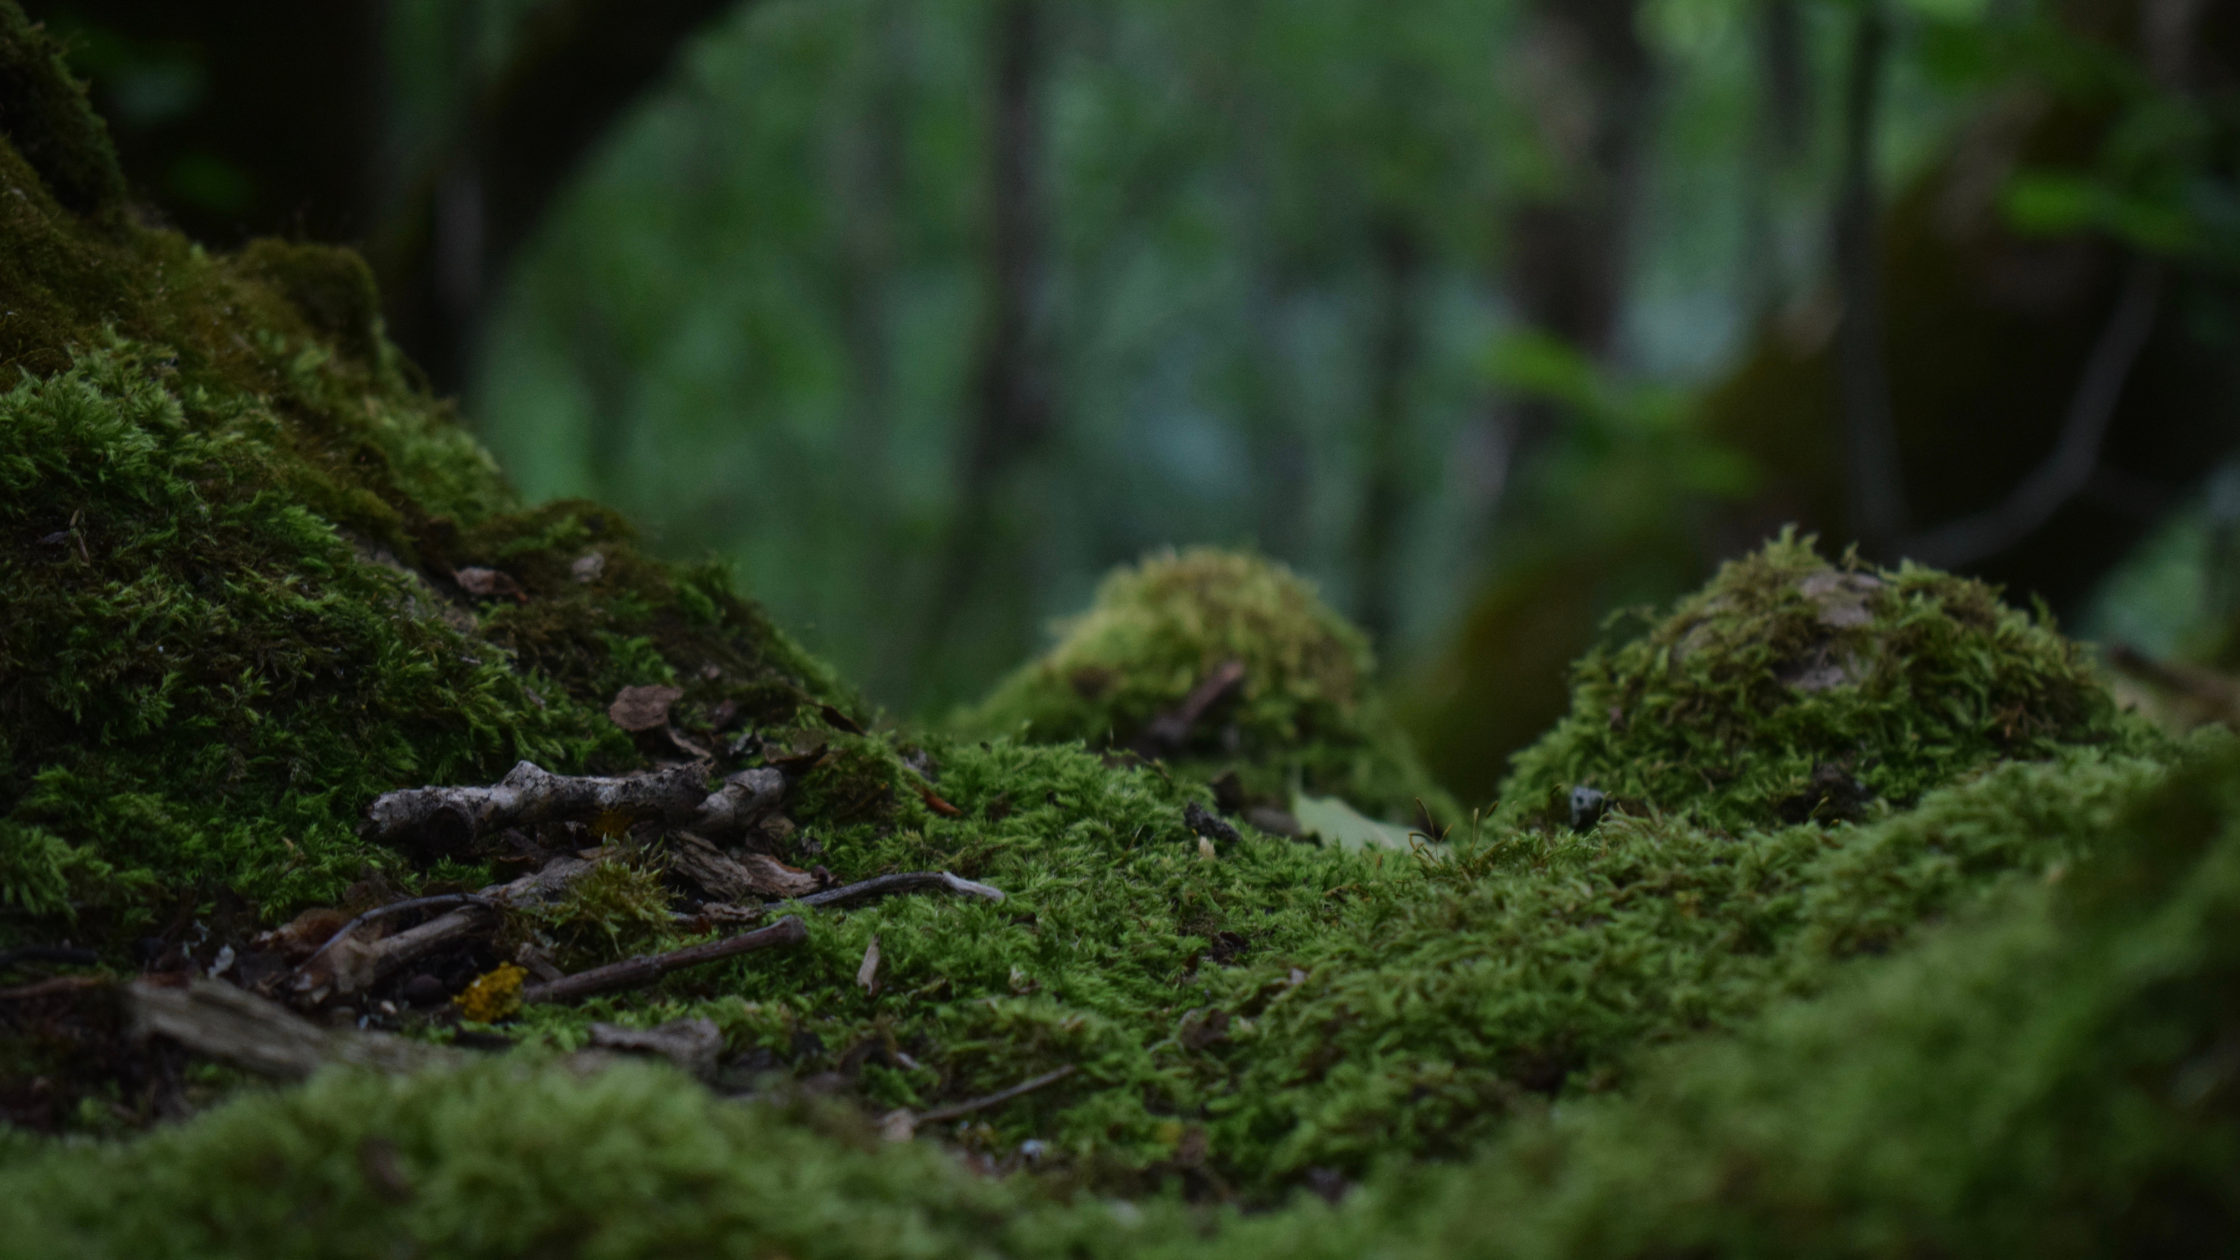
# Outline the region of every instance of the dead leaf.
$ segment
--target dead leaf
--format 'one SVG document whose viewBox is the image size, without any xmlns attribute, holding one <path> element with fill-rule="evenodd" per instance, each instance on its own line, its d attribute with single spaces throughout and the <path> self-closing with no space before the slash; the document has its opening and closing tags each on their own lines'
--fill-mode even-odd
<svg viewBox="0 0 2240 1260">
<path fill-rule="evenodd" d="M 915 785 L 927 807 L 940 816 L 950 818 L 964 817 L 964 811 L 936 794 L 931 787 L 923 783 Z"/>
<path fill-rule="evenodd" d="M 876 995 L 882 987 L 878 975 L 882 957 L 879 937 L 874 933 L 867 947 L 856 977 L 857 984 L 865 990 L 868 995 Z"/>
<path fill-rule="evenodd" d="M 608 711 L 611 720 L 625 731 L 638 732 L 650 730 L 666 725 L 670 709 L 683 694 L 681 688 L 661 685 L 625 687 L 618 692 Z"/>
</svg>

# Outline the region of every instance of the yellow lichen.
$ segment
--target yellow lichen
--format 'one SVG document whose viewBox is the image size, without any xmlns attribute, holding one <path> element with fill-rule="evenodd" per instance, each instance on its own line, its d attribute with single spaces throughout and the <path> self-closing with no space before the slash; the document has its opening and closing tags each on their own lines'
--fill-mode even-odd
<svg viewBox="0 0 2240 1260">
<path fill-rule="evenodd" d="M 475 979 L 464 991 L 454 997 L 453 1001 L 467 1020 L 484 1023 L 494 1023 L 516 1013 L 521 1008 L 523 983 L 527 973 L 523 968 L 510 963 L 505 963 Z"/>
</svg>

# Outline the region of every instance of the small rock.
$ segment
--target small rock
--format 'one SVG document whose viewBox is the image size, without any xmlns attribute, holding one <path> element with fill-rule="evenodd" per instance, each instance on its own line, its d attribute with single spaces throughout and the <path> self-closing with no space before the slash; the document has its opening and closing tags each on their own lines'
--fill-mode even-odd
<svg viewBox="0 0 2240 1260">
<path fill-rule="evenodd" d="M 571 565 L 571 575 L 577 583 L 589 583 L 597 580 L 603 573 L 605 565 L 605 555 L 598 551 L 591 551 L 577 558 Z"/>
</svg>

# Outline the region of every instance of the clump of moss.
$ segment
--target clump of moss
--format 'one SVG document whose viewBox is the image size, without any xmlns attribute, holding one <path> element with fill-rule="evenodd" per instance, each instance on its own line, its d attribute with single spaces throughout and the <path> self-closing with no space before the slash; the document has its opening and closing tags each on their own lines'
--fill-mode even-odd
<svg viewBox="0 0 2240 1260">
<path fill-rule="evenodd" d="M 1411 819 L 1418 799 L 1451 821 L 1453 804 L 1432 782 L 1374 687 L 1375 662 L 1367 638 L 1322 602 L 1312 586 L 1282 565 L 1255 555 L 1209 548 L 1156 554 L 1106 577 L 1090 610 L 1059 625 L 1057 646 L 1010 676 L 956 722 L 967 733 L 1018 735 L 1046 743 L 1081 740 L 1097 748 L 1134 748 L 1167 758 L 1185 778 L 1204 781 L 1235 771 L 1245 800 L 1287 807 L 1292 791 L 1340 796 L 1367 813 Z M 1242 666 L 1241 681 L 1211 709 L 1169 732 L 1152 729 L 1231 661 Z"/>
<path fill-rule="evenodd" d="M 1268 1217 L 1220 1240 L 1224 1254 L 1424 1257 L 1810 1254 L 1851 1256 L 2229 1254 L 2240 1240 L 2240 1094 L 2233 1012 L 2240 980 L 2240 748 L 2222 735 L 2194 746 L 2183 769 L 2125 784 L 2095 804 L 2079 855 L 2038 880 L 2013 884 L 1914 951 L 1869 964 L 1823 1000 L 1780 1007 L 1736 1033 L 1649 1056 L 1628 1096 L 1567 1103 L 1558 1119 L 1517 1127 L 1462 1168 L 1396 1170 L 1335 1214 L 1312 1209 Z M 2058 817 L 1985 821 L 2014 832 Z"/>
<path fill-rule="evenodd" d="M 1914 566 L 1879 570 L 1850 555 L 1832 563 L 1786 531 L 1758 552 L 1723 566 L 1712 581 L 1628 643 L 1592 652 L 1575 667 L 1571 712 L 1554 730 L 1519 755 L 1502 790 L 1501 819 L 1511 824 L 1546 825 L 1575 820 L 1571 795 L 1582 786 L 1601 795 L 1595 806 L 1683 815 L 1707 826 L 1736 831 L 1779 823 L 1869 817 L 1998 760 L 2043 758 L 2068 745 L 2143 749 L 2155 739 L 2145 723 L 2120 713 L 2085 651 L 2046 624 L 2009 608 L 1983 583 Z"/>
<path fill-rule="evenodd" d="M 366 266 L 346 250 L 268 241 L 219 257 L 131 216 L 100 125 L 46 37 L 10 2 L 0 6 L 0 371 L 9 382 L 0 399 L 0 947 L 71 939 L 130 964 L 144 951 L 215 951 L 218 933 L 344 898 L 352 883 L 480 878 L 471 865 L 428 871 L 355 835 L 366 801 L 394 787 L 493 780 L 524 757 L 558 771 L 620 771 L 677 751 L 661 732 L 635 741 L 604 714 L 618 687 L 672 680 L 683 689 L 673 724 L 707 741 L 716 726 L 855 720 L 859 704 L 712 569 L 680 569 L 645 555 L 619 517 L 582 502 L 526 508 L 445 403 L 424 393 L 381 332 Z"/>
</svg>

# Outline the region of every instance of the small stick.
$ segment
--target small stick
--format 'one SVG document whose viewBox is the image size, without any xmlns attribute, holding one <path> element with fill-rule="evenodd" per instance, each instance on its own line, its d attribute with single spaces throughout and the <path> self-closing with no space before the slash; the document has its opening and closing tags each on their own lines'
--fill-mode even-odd
<svg viewBox="0 0 2240 1260">
<path fill-rule="evenodd" d="M 387 904 L 365 912 L 344 924 L 299 965 L 298 972 L 306 970 L 329 949 L 349 936 L 358 928 L 371 921 L 414 909 L 470 905 L 491 908 L 488 898 L 482 894 L 458 893 L 409 899 Z"/>
<path fill-rule="evenodd" d="M 558 1003 L 609 992 L 648 985 L 677 970 L 773 946 L 797 944 L 807 939 L 807 929 L 798 917 L 789 915 L 765 928 L 656 955 L 643 955 L 571 975 L 553 982 L 528 987 L 521 993 L 524 1004 Z"/>
<path fill-rule="evenodd" d="M 927 1111 L 916 1117 L 918 1123 L 941 1122 L 999 1105 L 1043 1088 L 1075 1073 L 1078 1066 L 1069 1064 L 998 1092 L 980 1098 Z"/>
<path fill-rule="evenodd" d="M 919 1125 L 951 1120 L 1019 1098 L 1072 1075 L 1078 1068 L 1070 1064 L 987 1096 L 918 1113 L 903 1108 L 887 1113 L 881 1120 L 882 1135 L 888 1141 L 909 1141 Z"/>
<path fill-rule="evenodd" d="M 999 889 L 944 872 L 909 872 L 879 876 L 785 902 L 769 903 L 766 909 L 791 904 L 807 908 L 819 908 L 886 894 L 932 888 L 942 888 L 952 892 L 996 902 L 1002 902 L 1006 897 Z"/>
</svg>

